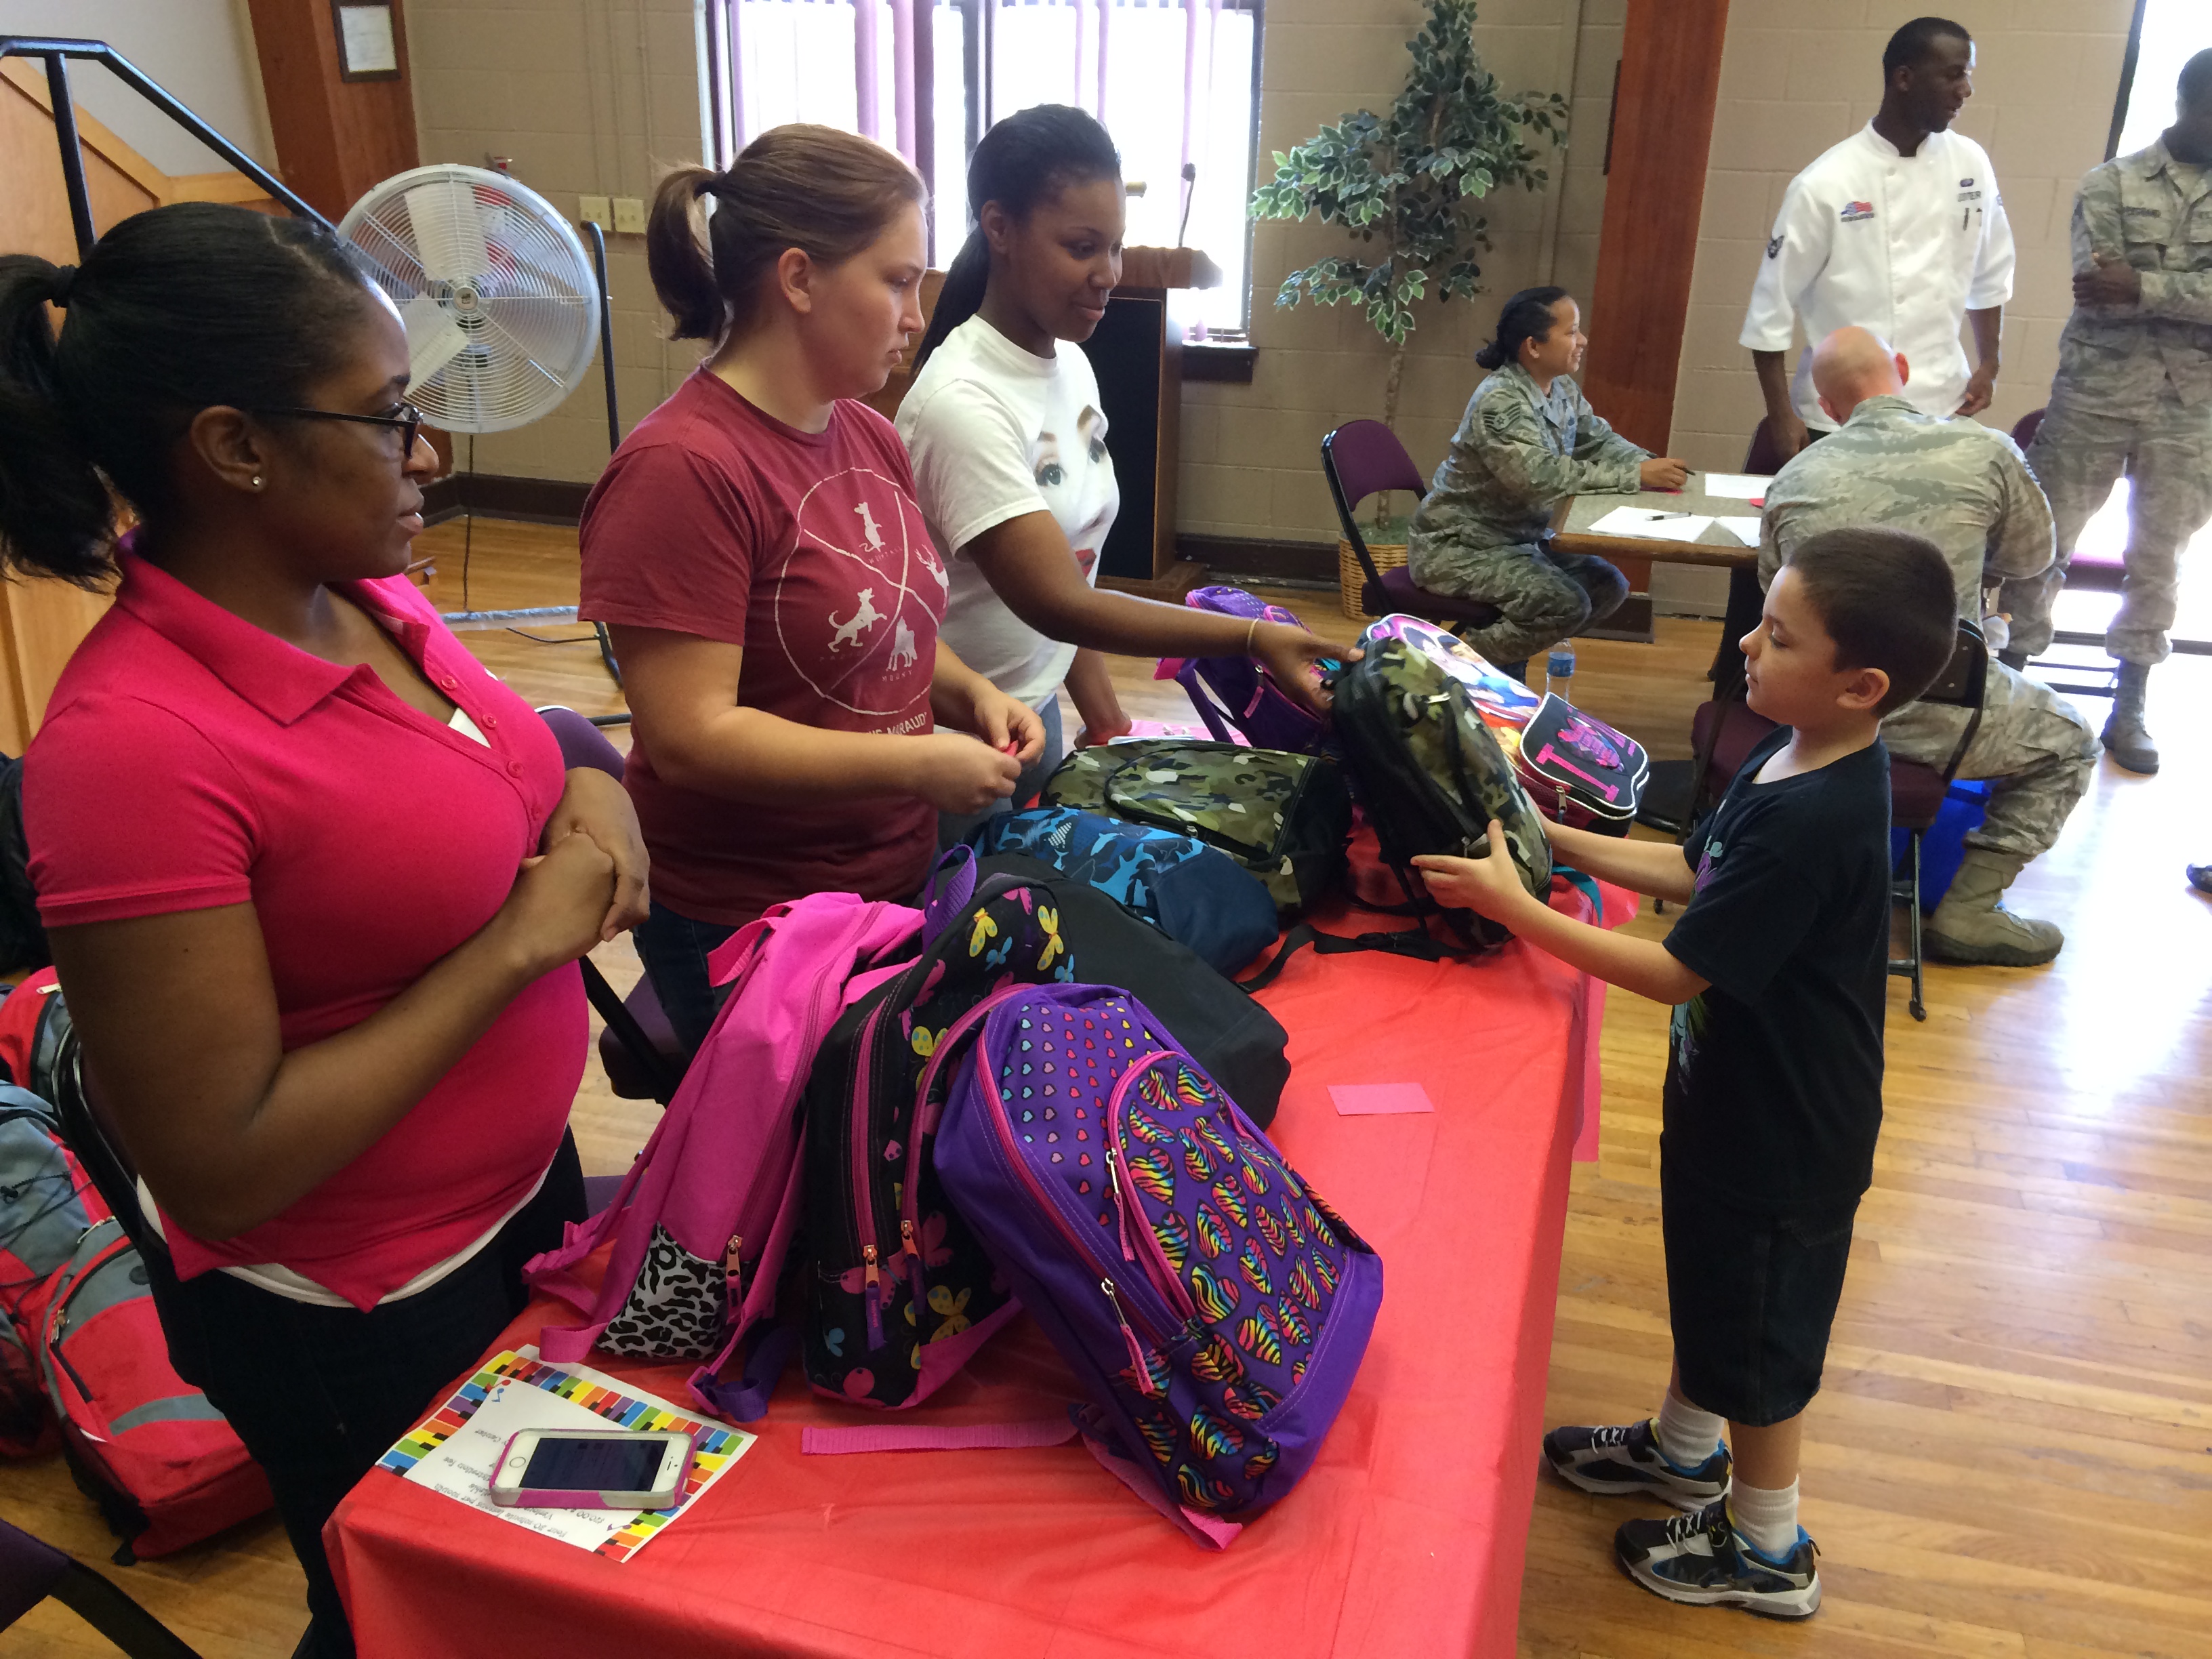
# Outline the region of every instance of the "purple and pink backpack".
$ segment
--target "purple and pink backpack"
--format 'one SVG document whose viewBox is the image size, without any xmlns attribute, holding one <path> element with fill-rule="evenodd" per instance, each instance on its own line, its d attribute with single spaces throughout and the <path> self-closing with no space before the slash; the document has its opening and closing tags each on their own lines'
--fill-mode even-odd
<svg viewBox="0 0 2212 1659">
<path fill-rule="evenodd" d="M 1216 1549 L 1294 1486 L 1312 1462 L 1360 1366 L 1382 1293 L 1382 1262 L 1142 1006 L 1122 990 L 1073 984 L 1005 990 L 981 1005 L 940 1041 L 932 1067 L 952 1077 L 936 1130 L 934 1163 L 945 1194 L 964 1213 L 1017 1295 L 1062 1352 L 1091 1400 L 1077 1419 L 1100 1461 L 1189 1534 Z"/>
<path fill-rule="evenodd" d="M 527 1280 L 586 1312 L 580 1323 L 544 1328 L 540 1350 L 553 1363 L 582 1359 L 595 1345 L 616 1354 L 702 1361 L 689 1386 L 704 1408 L 747 1422 L 763 1414 L 781 1355 L 763 1360 L 766 1375 L 724 1382 L 716 1376 L 749 1333 L 771 1316 L 800 1212 L 803 1153 L 799 1098 L 822 1040 L 854 1000 L 904 969 L 922 929 L 921 912 L 896 903 L 864 902 L 853 894 L 822 893 L 773 909 L 735 934 L 709 958 L 714 978 L 736 983 L 665 1115 L 610 1206 L 582 1224 L 571 1224 L 562 1245 L 527 1264 Z M 596 1293 L 574 1275 L 575 1266 L 611 1237 L 617 1242 Z"/>
<path fill-rule="evenodd" d="M 1192 659 L 1163 659 L 1155 672 L 1156 678 L 1173 678 L 1183 688 L 1214 739 L 1293 753 L 1322 753 L 1325 724 L 1282 690 L 1251 656 L 1239 655 Z M 1244 620 L 1255 619 L 1304 628 L 1295 614 L 1234 586 L 1217 586 L 1195 588 L 1184 598 L 1188 607 Z"/>
</svg>

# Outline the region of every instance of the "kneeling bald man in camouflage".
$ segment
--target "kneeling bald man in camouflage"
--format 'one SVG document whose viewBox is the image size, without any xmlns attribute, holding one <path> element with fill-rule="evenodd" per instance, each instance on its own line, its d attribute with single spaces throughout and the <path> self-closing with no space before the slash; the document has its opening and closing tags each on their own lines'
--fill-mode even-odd
<svg viewBox="0 0 2212 1659">
<path fill-rule="evenodd" d="M 2054 558 L 2053 518 L 2043 492 L 2010 438 L 1968 419 L 1925 416 L 1899 395 L 1909 374 L 1907 361 L 1868 330 L 1846 327 L 1830 335 L 1816 348 L 1812 376 L 1822 405 L 1841 428 L 1795 456 L 1774 479 L 1765 496 L 1759 568 L 1764 587 L 1797 544 L 1826 529 L 1863 523 L 1914 532 L 1934 541 L 1953 568 L 1961 616 L 1982 618 L 1986 589 L 2043 572 Z M 2059 695 L 1993 660 L 1989 668 L 1982 721 L 1958 775 L 1994 782 L 1985 822 L 1967 836 L 1964 864 L 1923 933 L 1928 957 L 1954 963 L 2030 966 L 2051 961 L 2064 944 L 2057 925 L 2014 915 L 1999 901 L 2025 865 L 2052 845 L 2091 778 L 2100 746 L 2088 722 Z M 1964 730 L 1966 710 L 1913 702 L 1885 720 L 1881 736 L 1893 756 L 1942 767 Z"/>
</svg>

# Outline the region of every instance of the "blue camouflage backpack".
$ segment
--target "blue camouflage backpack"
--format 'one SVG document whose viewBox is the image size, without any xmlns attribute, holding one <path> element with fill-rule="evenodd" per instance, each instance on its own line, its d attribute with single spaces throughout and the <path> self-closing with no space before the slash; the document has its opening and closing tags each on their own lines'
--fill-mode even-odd
<svg viewBox="0 0 2212 1659">
<path fill-rule="evenodd" d="M 1275 940 L 1279 928 L 1275 904 L 1265 884 L 1225 854 L 1189 836 L 1073 808 L 1045 806 L 991 817 L 967 838 L 981 856 L 1019 853 L 1050 865 L 1064 875 L 1096 888 L 1224 974 L 1234 973 Z"/>
</svg>

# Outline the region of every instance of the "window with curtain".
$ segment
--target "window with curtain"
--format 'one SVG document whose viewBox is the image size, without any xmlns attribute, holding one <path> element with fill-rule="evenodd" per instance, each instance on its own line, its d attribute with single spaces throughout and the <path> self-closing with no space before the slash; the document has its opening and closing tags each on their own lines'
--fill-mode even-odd
<svg viewBox="0 0 2212 1659">
<path fill-rule="evenodd" d="M 1176 296 L 1176 313 L 1213 333 L 1241 331 L 1248 319 L 1249 200 L 1253 182 L 1261 0 L 708 0 L 715 138 L 725 160 L 761 131 L 790 121 L 817 122 L 870 137 L 899 149 L 925 176 L 934 200 L 932 263 L 946 264 L 966 234 L 965 165 L 974 145 L 993 121 L 1036 103 L 1071 103 L 1098 117 L 1117 142 L 1127 180 L 1146 186 L 1129 204 L 1130 244 L 1194 246 L 1209 254 L 1224 273 L 1220 287 Z M 1186 191 L 1185 166 L 1196 175 Z"/>
</svg>

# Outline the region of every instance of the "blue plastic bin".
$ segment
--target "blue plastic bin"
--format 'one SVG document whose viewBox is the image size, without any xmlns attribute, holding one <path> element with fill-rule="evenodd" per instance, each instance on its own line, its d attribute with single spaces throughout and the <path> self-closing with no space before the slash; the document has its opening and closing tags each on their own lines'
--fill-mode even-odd
<svg viewBox="0 0 2212 1659">
<path fill-rule="evenodd" d="M 1923 914 L 1932 912 L 1946 893 L 1963 860 L 1965 836 L 1983 823 L 1991 786 L 1987 781 L 1962 781 L 1953 783 L 1933 824 L 1922 836 L 1921 897 Z M 1893 866 L 1901 876 L 1905 872 L 1911 833 L 1904 829 L 1893 829 Z"/>
</svg>

